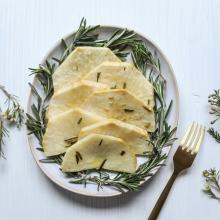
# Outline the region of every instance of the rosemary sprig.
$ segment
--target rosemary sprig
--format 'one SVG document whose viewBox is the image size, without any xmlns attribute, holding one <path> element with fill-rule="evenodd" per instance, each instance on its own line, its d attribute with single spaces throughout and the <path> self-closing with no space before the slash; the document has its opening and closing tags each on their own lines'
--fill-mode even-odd
<svg viewBox="0 0 220 220">
<path fill-rule="evenodd" d="M 99 25 L 95 26 L 87 26 L 86 24 L 86 20 L 84 17 L 81 21 L 78 29 L 73 37 L 71 44 L 68 46 L 64 39 L 61 40 L 61 46 L 63 47 L 64 51 L 60 59 L 53 57 L 52 59 L 57 62 L 58 62 L 59 66 L 73 50 L 78 46 L 92 46 L 96 47 L 104 45 L 103 44 L 103 42 L 98 40 L 98 34 L 94 33 L 100 26 Z"/>
<path fill-rule="evenodd" d="M 30 86 L 32 91 L 36 98 L 36 103 L 32 104 L 31 108 L 32 112 L 32 115 L 28 114 L 26 114 L 27 118 L 26 123 L 26 125 L 29 131 L 28 135 L 34 134 L 35 136 L 38 140 L 41 147 L 37 149 L 43 152 L 42 144 L 43 136 L 45 132 L 47 123 L 46 116 L 46 111 L 48 106 L 48 102 L 53 94 L 53 83 L 52 76 L 55 70 L 56 65 L 54 63 L 50 65 L 49 61 L 46 61 L 44 65 L 39 65 L 39 67 L 37 68 L 30 68 L 31 71 L 31 75 L 35 75 L 40 85 L 43 90 L 43 95 L 41 96 L 39 92 L 37 90 L 33 85 L 29 83 Z M 47 163 L 55 163 L 59 165 L 63 162 L 62 161 L 63 155 L 57 155 L 55 156 L 49 157 L 45 159 L 41 159 L 40 162 Z"/>
<path fill-rule="evenodd" d="M 154 174 L 152 172 L 156 167 L 161 166 L 161 162 L 166 158 L 165 154 L 162 155 L 152 156 L 148 161 L 140 165 L 136 172 L 130 174 L 126 173 L 118 173 L 115 177 L 111 177 L 108 172 L 101 171 L 97 174 L 99 175 L 89 176 L 88 173 L 83 175 L 83 174 L 78 178 L 72 180 L 69 182 L 76 184 L 94 183 L 98 185 L 98 190 L 104 186 L 108 185 L 117 189 L 124 193 L 125 190 L 134 191 L 138 191 L 139 189 L 140 183 L 145 180 L 146 177 L 151 176 Z"/>
<path fill-rule="evenodd" d="M 211 124 L 213 124 L 217 122 L 220 118 L 220 90 L 214 90 L 214 92 L 208 96 L 208 102 L 210 103 L 211 107 L 210 114 L 215 115 L 216 117 L 212 122 L 211 120 Z M 213 128 L 212 127 L 208 129 L 208 133 L 219 143 L 220 143 L 220 133 Z"/>
<path fill-rule="evenodd" d="M 116 55 L 124 61 L 127 56 L 128 56 L 130 52 L 127 50 L 125 50 L 132 46 L 131 45 L 135 44 L 141 40 L 137 39 L 136 34 L 134 31 L 130 31 L 126 29 L 122 30 L 119 30 L 115 31 L 111 37 L 103 42 L 103 47 L 107 47 L 112 50 L 115 54 Z"/>
<path fill-rule="evenodd" d="M 51 97 L 53 94 L 53 85 L 52 76 L 54 72 L 55 68 L 55 64 L 50 64 L 47 60 L 45 64 L 46 65 L 39 65 L 39 67 L 35 69 L 31 68 L 30 69 L 32 73 L 31 74 L 35 75 L 35 76 L 43 89 L 44 94 L 42 98 L 41 96 L 37 90 L 33 85 L 29 83 L 29 84 L 34 95 L 36 96 L 37 100 L 37 104 L 32 104 L 31 108 L 33 115 L 27 114 L 26 113 L 27 117 L 26 125 L 30 132 L 27 134 L 34 134 L 38 140 L 41 146 L 42 144 L 43 135 L 45 132 L 47 120 L 46 122 L 46 113 L 48 101 Z"/>
<path fill-rule="evenodd" d="M 205 179 L 205 186 L 203 190 L 204 192 L 212 198 L 216 199 L 220 201 L 220 171 L 218 171 L 214 168 L 211 168 L 213 169 L 203 171 L 203 176 Z"/>
<path fill-rule="evenodd" d="M 84 172 L 80 172 L 76 174 L 66 174 L 74 179 L 71 180 L 72 183 L 80 183 L 86 185 L 88 183 L 95 183 L 99 188 L 105 185 L 110 185 L 122 191 L 127 190 L 138 190 L 140 183 L 147 177 L 152 175 L 154 169 L 159 166 L 162 166 L 167 154 L 162 154 L 162 148 L 168 146 L 172 145 L 175 140 L 173 136 L 177 128 L 172 128 L 168 124 L 167 120 L 172 104 L 172 100 L 167 108 L 165 100 L 165 86 L 166 82 L 161 73 L 160 64 L 159 59 L 155 58 L 143 42 L 137 37 L 135 32 L 126 29 L 116 31 L 109 39 L 98 39 L 98 35 L 94 33 L 98 28 L 99 26 L 92 27 L 90 26 L 86 27 L 86 21 L 84 18 L 80 24 L 79 28 L 73 38 L 72 43 L 68 46 L 64 40 L 60 41 L 64 49 L 64 52 L 60 59 L 55 58 L 54 60 L 60 65 L 72 50 L 77 46 L 85 45 L 88 46 L 101 46 L 110 48 L 118 57 L 124 60 L 130 52 L 131 53 L 134 63 L 138 69 L 142 71 L 145 76 L 148 69 L 150 69 L 149 80 L 153 84 L 156 96 L 156 104 L 155 109 L 157 129 L 152 133 L 150 142 L 154 145 L 154 150 L 146 162 L 139 166 L 135 173 L 130 174 L 126 173 L 119 173 L 113 177 L 110 176 L 108 172 L 101 170 L 97 171 L 98 175 L 92 175 L 90 170 Z M 45 113 L 47 108 L 47 103 L 53 93 L 53 88 L 52 75 L 56 67 L 54 63 L 50 63 L 47 61 L 44 65 L 40 65 L 38 69 L 31 69 L 33 74 L 35 74 L 43 89 L 44 93 L 42 98 L 36 88 L 31 85 L 31 89 L 37 98 L 37 103 L 32 105 L 32 115 L 28 115 L 27 125 L 30 132 L 29 134 L 34 134 L 38 139 L 42 147 L 42 140 L 46 125 Z M 41 160 L 43 162 L 47 162 L 61 164 L 63 155 L 59 155 Z M 100 76 L 100 74 L 97 78 L 97 82 Z"/>
<path fill-rule="evenodd" d="M 4 137 L 9 136 L 9 132 L 6 127 L 6 123 L 7 123 L 18 128 L 20 128 L 22 125 L 24 121 L 24 112 L 20 104 L 19 104 L 17 96 L 14 95 L 9 93 L 5 88 L 4 86 L 0 85 L 0 91 L 6 96 L 5 105 L 7 106 L 6 109 L 7 110 L 2 110 L 1 106 L 0 109 L 0 159 L 1 157 L 5 158 L 3 150 L 4 141 Z"/>
<path fill-rule="evenodd" d="M 216 140 L 216 142 L 220 143 L 220 133 L 213 128 L 209 128 L 207 132 Z"/>
</svg>

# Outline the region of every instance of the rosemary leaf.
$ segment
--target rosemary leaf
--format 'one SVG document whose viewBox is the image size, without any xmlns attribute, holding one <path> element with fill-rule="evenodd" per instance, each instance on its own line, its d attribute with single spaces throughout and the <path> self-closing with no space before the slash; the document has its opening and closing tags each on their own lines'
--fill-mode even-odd
<svg viewBox="0 0 220 220">
<path fill-rule="evenodd" d="M 77 124 L 80 124 L 82 120 L 82 116 L 78 121 Z"/>
<path fill-rule="evenodd" d="M 120 155 L 123 156 L 125 153 L 125 151 L 121 151 Z"/>
<path fill-rule="evenodd" d="M 76 136 L 63 140 L 67 143 L 66 147 L 70 147 L 71 146 L 75 143 L 77 142 L 78 138 L 79 137 Z"/>
<path fill-rule="evenodd" d="M 134 112 L 134 110 L 132 109 L 125 108 L 124 111 L 127 112 Z"/>
<path fill-rule="evenodd" d="M 106 162 L 107 160 L 108 159 L 104 159 L 99 168 L 99 170 L 101 170 Z"/>
<path fill-rule="evenodd" d="M 101 139 L 99 143 L 99 145 L 100 147 L 103 141 L 103 139 Z"/>
<path fill-rule="evenodd" d="M 124 82 L 123 85 L 123 89 L 126 89 L 126 82 Z"/>
<path fill-rule="evenodd" d="M 101 73 L 102 72 L 98 72 L 97 75 L 97 81 L 98 83 Z"/>
</svg>

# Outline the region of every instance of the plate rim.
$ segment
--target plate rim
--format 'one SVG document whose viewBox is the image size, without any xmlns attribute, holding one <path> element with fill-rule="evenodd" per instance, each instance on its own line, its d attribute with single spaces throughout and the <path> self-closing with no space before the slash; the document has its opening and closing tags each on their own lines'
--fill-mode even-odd
<svg viewBox="0 0 220 220">
<path fill-rule="evenodd" d="M 34 149 L 34 147 L 32 141 L 32 136 L 27 134 L 28 146 L 30 148 L 32 156 L 34 157 L 34 159 L 38 166 L 47 178 L 51 181 L 56 184 L 60 187 L 73 193 L 75 193 L 79 195 L 87 196 L 100 198 L 104 198 L 113 197 L 125 194 L 126 193 L 130 191 L 125 191 L 124 193 L 119 191 L 112 192 L 106 195 L 102 194 L 95 194 L 90 192 L 86 192 L 82 190 L 78 189 L 74 189 L 65 185 L 60 181 L 56 178 L 53 177 L 49 172 L 44 169 L 43 164 L 39 162 L 39 159 Z M 175 117 L 173 125 L 178 128 L 179 116 L 179 90 L 177 81 L 174 70 L 169 60 L 160 47 L 149 37 L 142 33 L 135 30 L 135 33 L 139 36 L 147 41 L 154 46 L 164 59 L 169 67 L 171 76 L 174 82 L 174 85 L 176 93 L 176 106 L 177 110 L 176 117 Z M 41 60 L 40 64 L 44 63 L 45 61 L 55 49 L 55 48 L 59 47 L 60 41 L 60 39 L 54 43 L 46 53 Z M 100 24 L 100 28 L 115 29 L 124 29 L 124 27 L 112 25 L 104 25 Z M 28 113 L 30 112 L 31 104 L 32 93 L 30 92 L 29 92 L 27 104 L 26 108 Z M 141 185 L 145 183 L 157 173 L 160 168 L 159 166 L 157 169 L 153 171 L 153 175 L 151 177 L 147 177 L 144 182 L 139 184 Z M 76 28 L 75 30 L 69 33 L 64 35 L 61 39 L 67 39 L 77 31 Z M 34 77 L 33 81 L 32 79 L 32 84 L 36 84 L 36 77 Z M 172 145 L 168 151 L 167 156 L 170 154 L 171 149 L 173 145 Z M 167 159 L 167 158 L 163 160 L 163 164 Z M 133 29 L 127 28 L 125 29 L 129 30 Z M 28 130 L 26 126 L 26 130 L 28 133 Z M 176 137 L 176 132 L 174 133 L 175 137 Z"/>
</svg>

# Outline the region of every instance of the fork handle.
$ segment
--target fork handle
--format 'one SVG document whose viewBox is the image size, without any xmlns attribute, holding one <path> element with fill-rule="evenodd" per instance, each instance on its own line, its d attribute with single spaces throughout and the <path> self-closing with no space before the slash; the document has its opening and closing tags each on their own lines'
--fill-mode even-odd
<svg viewBox="0 0 220 220">
<path fill-rule="evenodd" d="M 156 220 L 164 203 L 165 202 L 167 197 L 174 182 L 178 174 L 174 172 L 173 173 L 166 185 L 158 200 L 157 201 L 157 202 L 152 211 L 148 219 L 149 220 Z"/>
</svg>

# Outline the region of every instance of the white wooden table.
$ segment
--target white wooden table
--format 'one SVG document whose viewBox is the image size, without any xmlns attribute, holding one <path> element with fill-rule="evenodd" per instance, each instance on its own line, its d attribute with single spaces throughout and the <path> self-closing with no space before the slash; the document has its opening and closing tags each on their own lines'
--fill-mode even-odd
<svg viewBox="0 0 220 220">
<path fill-rule="evenodd" d="M 208 126 L 211 117 L 208 113 L 207 95 L 215 88 L 220 88 L 219 64 L 220 60 L 220 2 L 212 0 L 208 1 L 204 0 L 196 1 L 187 0 L 183 1 L 169 0 L 152 1 L 140 0 L 112 0 L 108 1 L 96 0 L 66 1 L 44 0 L 0 0 L 0 84 L 4 85 L 12 92 L 19 96 L 24 107 L 26 107 L 29 90 L 28 82 L 32 80 L 29 76 L 28 67 L 36 66 L 47 51 L 57 40 L 77 27 L 82 17 L 85 16 L 90 24 L 108 24 L 126 26 L 146 34 L 157 43 L 168 57 L 175 71 L 180 91 L 180 116 L 178 136 L 182 135 L 187 125 L 194 119 Z M 6 150 L 7 160 L 0 160 L 0 220 L 12 220 L 16 219 L 23 220 L 29 219 L 36 220 L 61 220 L 74 219 L 87 220 L 118 220 L 122 219 L 135 220 L 144 220 L 150 212 L 172 171 L 172 158 L 176 145 L 172 150 L 167 161 L 167 166 L 161 169 L 153 179 L 147 183 L 140 193 L 130 193 L 117 198 L 97 199 L 76 195 L 63 190 L 52 183 L 41 171 L 37 166 L 30 152 L 27 142 L 25 127 L 19 132 L 13 128 L 10 134 L 11 138 L 6 141 Z M 205 168 L 216 167 L 220 168 L 220 146 L 206 134 L 205 142 L 193 166 L 187 173 L 178 178 L 160 215 L 159 220 L 192 220 L 196 219 L 205 220 L 214 220 L 219 219 L 219 202 L 210 199 L 202 193 L 203 182 L 201 174 Z"/>
</svg>

